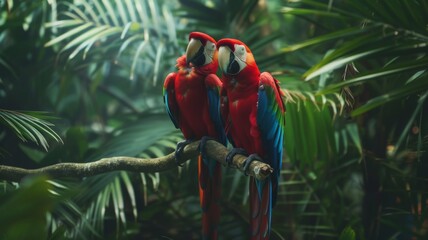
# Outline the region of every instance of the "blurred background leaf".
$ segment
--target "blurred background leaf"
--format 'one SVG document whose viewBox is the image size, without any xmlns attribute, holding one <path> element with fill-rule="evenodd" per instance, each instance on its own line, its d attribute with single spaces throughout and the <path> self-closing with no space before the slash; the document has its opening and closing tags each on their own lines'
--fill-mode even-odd
<svg viewBox="0 0 428 240">
<path fill-rule="evenodd" d="M 46 217 L 48 213 L 54 209 L 54 205 L 59 201 L 53 197 L 49 192 L 50 187 L 45 177 L 39 177 L 37 178 L 29 178 L 21 182 L 19 189 L 14 189 L 5 182 L 0 184 L 5 191 L 1 191 L 0 209 L 2 213 L 0 217 L 0 237 L 3 239 L 46 239 L 49 235 L 46 227 L 47 223 Z"/>
</svg>

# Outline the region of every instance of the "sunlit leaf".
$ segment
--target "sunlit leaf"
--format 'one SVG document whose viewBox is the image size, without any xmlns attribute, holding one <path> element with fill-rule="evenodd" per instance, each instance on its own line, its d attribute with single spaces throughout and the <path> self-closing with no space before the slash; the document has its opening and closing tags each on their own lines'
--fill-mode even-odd
<svg viewBox="0 0 428 240">
<path fill-rule="evenodd" d="M 382 47 L 380 48 L 371 50 L 342 58 L 331 62 L 323 66 L 318 69 L 307 72 L 304 76 L 305 76 L 306 80 L 309 80 L 314 78 L 322 74 L 336 69 L 343 66 L 347 63 L 354 61 L 363 57 L 366 57 L 373 54 L 387 50 L 390 47 Z"/>
<path fill-rule="evenodd" d="M 7 127 L 13 130 L 16 135 L 22 140 L 25 141 L 29 140 L 33 142 L 42 146 L 46 151 L 49 145 L 47 141 L 47 137 L 52 139 L 58 142 L 62 143 L 62 141 L 58 134 L 50 128 L 51 124 L 45 121 L 23 113 L 14 111 L 6 110 L 2 109 L 4 110 L 0 110 L 0 121 Z M 37 113 L 41 116 L 41 113 Z"/>
<path fill-rule="evenodd" d="M 85 23 L 55 38 L 46 43 L 45 46 L 46 47 L 54 45 L 76 34 L 92 26 L 93 26 L 93 24 L 89 22 L 90 23 Z"/>
</svg>

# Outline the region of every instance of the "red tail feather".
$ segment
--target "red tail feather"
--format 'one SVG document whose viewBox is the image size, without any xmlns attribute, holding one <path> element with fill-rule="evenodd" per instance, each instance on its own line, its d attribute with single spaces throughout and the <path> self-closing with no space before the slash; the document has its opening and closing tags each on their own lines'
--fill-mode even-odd
<svg viewBox="0 0 428 240">
<path fill-rule="evenodd" d="M 271 218 L 271 183 L 270 179 L 266 180 L 262 186 L 261 196 L 260 196 L 257 188 L 256 181 L 252 176 L 250 182 L 250 212 L 251 220 L 250 218 L 251 234 L 251 239 L 256 240 L 269 239 L 270 226 Z"/>
<path fill-rule="evenodd" d="M 220 209 L 221 185 L 221 165 L 218 163 L 216 163 L 213 176 L 210 176 L 209 166 L 205 164 L 200 154 L 198 160 L 198 168 L 199 188 L 200 202 L 202 210 L 202 229 L 203 239 L 210 239 L 210 240 L 218 238 L 218 227 L 220 219 Z"/>
</svg>

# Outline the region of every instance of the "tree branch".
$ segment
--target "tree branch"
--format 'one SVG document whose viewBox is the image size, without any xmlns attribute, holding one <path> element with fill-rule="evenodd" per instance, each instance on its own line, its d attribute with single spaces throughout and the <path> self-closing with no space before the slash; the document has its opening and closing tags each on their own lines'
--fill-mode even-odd
<svg viewBox="0 0 428 240">
<path fill-rule="evenodd" d="M 60 163 L 36 169 L 27 169 L 10 166 L 0 165 L 0 179 L 11 181 L 19 181 L 26 176 L 33 175 L 45 174 L 54 179 L 72 177 L 78 178 L 91 176 L 112 171 L 124 170 L 134 172 L 145 172 L 145 173 L 165 171 L 177 167 L 175 159 L 174 153 L 158 158 L 147 159 L 131 157 L 122 157 L 124 156 L 104 158 L 94 162 L 84 163 Z M 224 165 L 226 165 L 225 159 L 228 152 L 227 148 L 215 141 L 209 140 L 206 145 L 207 149 L 207 156 L 211 159 L 219 162 Z M 261 180 L 269 176 L 273 171 L 272 167 L 265 163 L 258 161 L 253 161 L 249 167 L 247 174 Z M 186 146 L 178 162 L 183 163 L 190 159 L 197 157 L 199 153 L 198 147 L 200 141 L 196 141 Z M 243 172 L 246 156 L 237 154 L 234 158 L 230 167 L 235 168 Z"/>
</svg>

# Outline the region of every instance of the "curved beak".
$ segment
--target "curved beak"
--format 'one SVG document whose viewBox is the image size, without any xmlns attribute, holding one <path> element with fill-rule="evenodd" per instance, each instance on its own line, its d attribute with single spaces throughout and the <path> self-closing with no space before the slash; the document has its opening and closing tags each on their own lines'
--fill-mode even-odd
<svg viewBox="0 0 428 240">
<path fill-rule="evenodd" d="M 229 47 L 225 46 L 221 46 L 219 49 L 218 58 L 218 62 L 220 67 L 224 73 L 230 75 L 234 75 L 240 72 L 241 68 L 239 64 L 236 59 L 235 55 L 234 54 Z"/>
<path fill-rule="evenodd" d="M 201 66 L 205 64 L 204 47 L 199 39 L 191 38 L 188 44 L 186 51 L 186 64 L 189 66 L 191 63 L 197 66 Z"/>
</svg>

